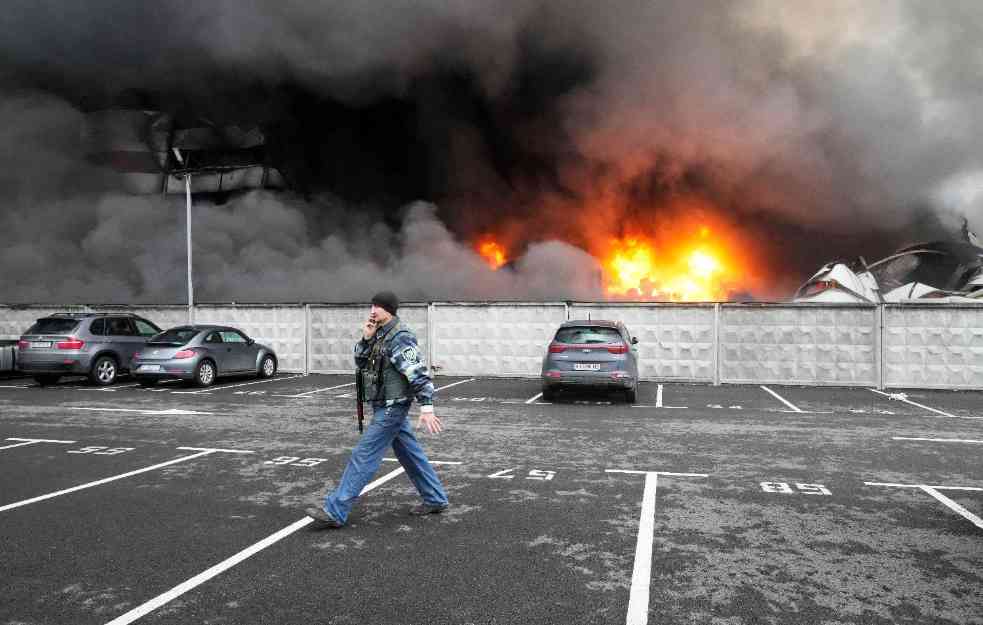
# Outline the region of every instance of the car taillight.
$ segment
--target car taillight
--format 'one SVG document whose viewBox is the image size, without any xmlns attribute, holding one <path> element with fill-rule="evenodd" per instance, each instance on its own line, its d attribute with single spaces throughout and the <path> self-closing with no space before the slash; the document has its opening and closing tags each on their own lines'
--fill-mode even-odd
<svg viewBox="0 0 983 625">
<path fill-rule="evenodd" d="M 552 378 L 556 378 L 557 379 L 561 377 L 561 373 L 558 371 L 548 371 L 545 373 L 546 377 Z"/>
<path fill-rule="evenodd" d="M 67 341 L 60 341 L 56 343 L 56 348 L 62 350 L 79 350 L 83 348 L 86 342 L 74 337 L 70 337 Z"/>
<path fill-rule="evenodd" d="M 624 354 L 628 352 L 628 348 L 627 345 L 620 345 L 616 346 L 611 346 L 606 349 L 613 354 Z"/>
<path fill-rule="evenodd" d="M 181 350 L 174 354 L 173 359 L 186 359 L 194 357 L 197 353 L 193 350 Z"/>
<path fill-rule="evenodd" d="M 19 350 L 25 350 L 29 348 L 30 344 L 30 342 L 25 340 L 20 340 L 17 345 Z"/>
<path fill-rule="evenodd" d="M 549 350 L 550 353 L 563 353 L 568 348 L 564 345 L 554 343 L 550 345 Z"/>
</svg>

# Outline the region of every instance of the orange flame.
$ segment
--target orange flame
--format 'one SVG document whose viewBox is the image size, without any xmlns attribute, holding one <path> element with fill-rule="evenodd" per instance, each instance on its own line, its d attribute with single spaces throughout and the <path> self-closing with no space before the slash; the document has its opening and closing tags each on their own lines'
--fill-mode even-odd
<svg viewBox="0 0 983 625">
<path fill-rule="evenodd" d="M 507 261 L 506 251 L 504 247 L 492 238 L 487 238 L 478 244 L 478 252 L 491 267 L 496 270 L 503 266 Z"/>
<path fill-rule="evenodd" d="M 642 235 L 611 239 L 606 250 L 601 256 L 601 263 L 605 273 L 605 289 L 609 296 L 677 301 L 710 301 L 727 299 L 731 291 L 731 285 L 740 272 L 741 262 L 730 253 L 724 244 L 711 239 L 709 227 L 701 226 L 694 236 L 673 242 L 669 249 Z"/>
</svg>

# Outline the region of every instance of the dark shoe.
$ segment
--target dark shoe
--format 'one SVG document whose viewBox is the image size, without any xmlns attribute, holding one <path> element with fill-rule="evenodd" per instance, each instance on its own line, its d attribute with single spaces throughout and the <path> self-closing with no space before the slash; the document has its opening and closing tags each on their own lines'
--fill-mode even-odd
<svg viewBox="0 0 983 625">
<path fill-rule="evenodd" d="M 310 507 L 310 508 L 305 509 L 305 514 L 315 520 L 310 526 L 314 529 L 341 528 L 343 524 L 323 510 L 319 508 Z"/>
<path fill-rule="evenodd" d="M 442 513 L 448 509 L 448 504 L 435 505 L 423 503 L 413 507 L 409 513 L 414 516 L 423 516 L 431 514 L 438 514 Z"/>
</svg>

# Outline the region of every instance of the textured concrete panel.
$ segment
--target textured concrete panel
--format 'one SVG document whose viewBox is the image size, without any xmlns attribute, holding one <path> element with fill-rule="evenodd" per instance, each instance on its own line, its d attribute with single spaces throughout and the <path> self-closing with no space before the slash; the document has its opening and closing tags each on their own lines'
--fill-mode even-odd
<svg viewBox="0 0 983 625">
<path fill-rule="evenodd" d="M 236 327 L 258 342 L 265 344 L 274 349 L 278 359 L 279 370 L 286 372 L 303 372 L 305 368 L 306 350 L 305 311 L 303 306 L 268 305 L 242 306 L 204 306 L 196 307 L 195 314 L 196 323 L 226 325 Z"/>
<path fill-rule="evenodd" d="M 352 373 L 354 369 L 353 352 L 354 346 L 361 336 L 361 328 L 368 316 L 369 306 L 311 306 L 311 371 L 318 373 Z M 413 330 L 418 339 L 421 354 L 427 355 L 429 347 L 427 332 L 427 307 L 423 305 L 404 305 L 399 308 L 399 316 L 404 325 Z"/>
<path fill-rule="evenodd" d="M 434 308 L 433 327 L 433 363 L 440 367 L 440 373 L 445 375 L 538 376 L 541 372 L 542 362 L 548 343 L 557 328 L 566 318 L 566 307 L 562 304 L 524 305 L 510 304 L 436 304 Z"/>
<path fill-rule="evenodd" d="M 966 307 L 936 306 L 929 307 L 913 306 L 886 306 L 884 312 L 884 384 L 889 387 L 945 388 L 976 389 L 983 388 L 983 306 Z"/>
<path fill-rule="evenodd" d="M 76 306 L 33 306 L 29 307 L 9 306 L 0 307 L 0 339 L 9 340 L 17 339 L 33 325 L 37 319 L 56 313 L 69 312 L 85 312 L 88 307 L 75 305 Z"/>
<path fill-rule="evenodd" d="M 719 330 L 721 382 L 738 383 L 763 383 L 835 385 L 875 385 L 877 381 L 877 358 L 876 307 L 770 305 L 762 306 L 722 305 Z"/>
<path fill-rule="evenodd" d="M 623 322 L 638 340 L 639 373 L 643 380 L 677 380 L 713 382 L 714 376 L 715 345 L 714 340 L 714 305 L 645 304 L 629 305 L 599 305 L 575 304 L 570 307 L 570 319 L 602 319 Z"/>
</svg>

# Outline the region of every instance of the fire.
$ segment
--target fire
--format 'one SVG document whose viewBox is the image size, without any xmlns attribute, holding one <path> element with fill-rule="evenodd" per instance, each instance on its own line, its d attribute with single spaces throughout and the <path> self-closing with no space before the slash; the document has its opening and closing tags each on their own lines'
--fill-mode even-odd
<svg viewBox="0 0 983 625">
<path fill-rule="evenodd" d="M 504 247 L 492 238 L 487 238 L 478 244 L 478 252 L 491 267 L 496 270 L 503 266 L 507 261 L 506 251 Z"/>
<path fill-rule="evenodd" d="M 609 296 L 678 301 L 709 301 L 727 299 L 731 281 L 738 270 L 740 264 L 731 257 L 724 245 L 711 239 L 709 227 L 703 226 L 696 231 L 695 236 L 676 242 L 668 249 L 649 238 L 639 235 L 611 239 L 605 253 L 600 256 L 605 273 L 606 290 Z"/>
</svg>

